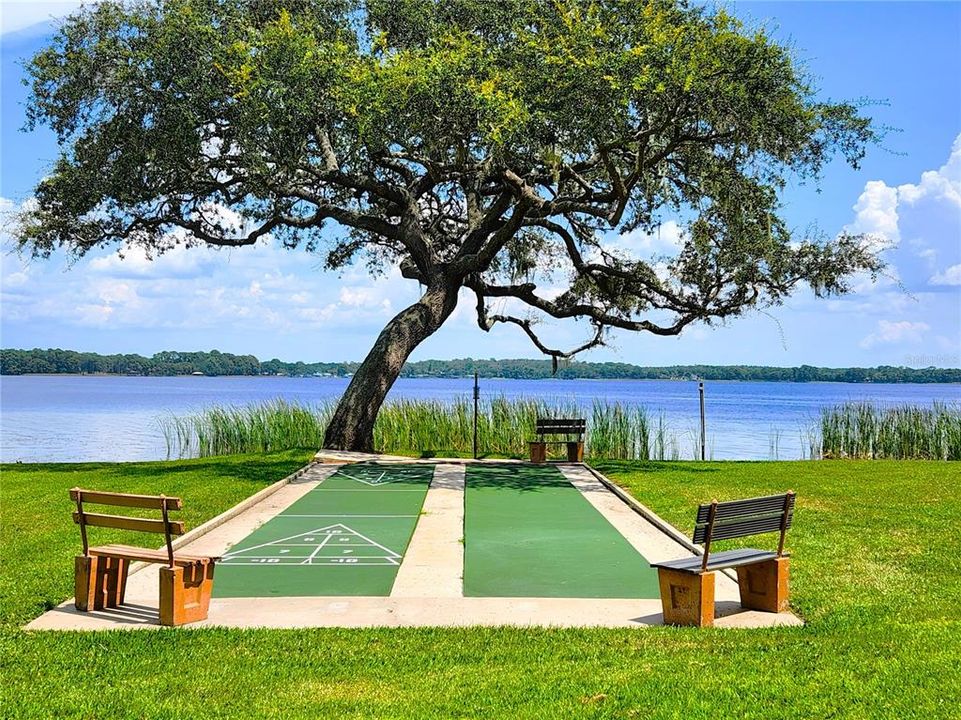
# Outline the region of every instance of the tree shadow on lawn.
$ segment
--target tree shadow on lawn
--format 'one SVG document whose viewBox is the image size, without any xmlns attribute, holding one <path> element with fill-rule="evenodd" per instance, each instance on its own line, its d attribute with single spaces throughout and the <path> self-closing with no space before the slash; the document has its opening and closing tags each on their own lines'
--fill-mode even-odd
<svg viewBox="0 0 961 720">
<path fill-rule="evenodd" d="M 246 462 L 234 456 L 185 460 L 181 461 L 117 462 L 19 464 L 7 464 L 3 466 L 4 475 L 11 479 L 20 473 L 33 474 L 40 473 L 53 475 L 62 474 L 69 483 L 76 484 L 83 478 L 95 478 L 97 482 L 144 481 L 156 482 L 171 481 L 178 483 L 184 480 L 203 480 L 205 475 L 219 480 L 233 480 L 261 484 L 273 483 L 308 463 L 307 459 L 299 460 L 293 455 L 268 458 L 251 456 L 251 461 Z"/>
<path fill-rule="evenodd" d="M 610 472 L 629 473 L 663 473 L 667 472 L 677 474 L 699 475 L 707 473 L 718 473 L 722 469 L 715 466 L 706 466 L 699 461 L 649 461 L 590 459 L 586 462 L 593 468 L 604 475 Z"/>
</svg>

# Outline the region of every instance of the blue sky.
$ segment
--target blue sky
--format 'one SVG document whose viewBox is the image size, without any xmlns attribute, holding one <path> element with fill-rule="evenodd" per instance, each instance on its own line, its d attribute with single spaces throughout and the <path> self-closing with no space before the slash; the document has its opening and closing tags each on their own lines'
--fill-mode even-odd
<svg viewBox="0 0 961 720">
<path fill-rule="evenodd" d="M 582 356 L 586 360 L 613 360 L 645 365 L 696 364 L 961 366 L 961 45 L 961 3 L 839 2 L 736 2 L 728 5 L 739 17 L 771 28 L 776 38 L 789 44 L 817 82 L 822 98 L 867 98 L 886 102 L 868 109 L 879 124 L 896 128 L 856 172 L 842 164 L 831 165 L 819 187 L 791 185 L 784 196 L 786 217 L 799 229 L 814 221 L 829 234 L 849 230 L 884 236 L 890 275 L 874 283 L 860 279 L 852 296 L 819 301 L 803 290 L 779 308 L 736 319 L 719 328 L 694 327 L 677 339 L 620 332 L 610 346 Z M 61 255 L 45 262 L 26 262 L 10 251 L 10 238 L 3 238 L 0 343 L 4 347 L 59 347 L 91 351 L 152 353 L 165 349 L 212 349 L 292 360 L 361 360 L 386 320 L 417 297 L 417 286 L 393 273 L 375 280 L 358 268 L 340 276 L 320 271 L 318 258 L 266 244 L 232 251 L 198 250 L 173 252 L 151 263 L 134 251 L 122 261 L 114 252 L 102 252 L 71 265 Z M 0 211 L 8 211 L 25 201 L 58 152 L 51 134 L 44 129 L 22 134 L 24 90 L 18 61 L 39 49 L 51 32 L 51 19 L 78 5 L 71 2 L 4 2 L 0 7 Z M 500 326 L 488 334 L 477 329 L 471 301 L 466 296 L 449 322 L 415 352 L 415 359 L 465 357 L 534 357 L 538 354 L 518 329 Z M 658 237 L 627 236 L 613 240 L 642 253 L 671 248 L 672 227 L 669 223 Z M 576 345 L 586 330 L 574 324 L 555 324 L 541 328 L 554 345 Z"/>
</svg>

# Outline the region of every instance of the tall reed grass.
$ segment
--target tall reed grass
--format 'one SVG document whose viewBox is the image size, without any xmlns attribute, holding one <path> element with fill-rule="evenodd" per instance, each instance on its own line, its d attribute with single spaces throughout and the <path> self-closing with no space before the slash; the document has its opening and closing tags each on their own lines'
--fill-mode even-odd
<svg viewBox="0 0 961 720">
<path fill-rule="evenodd" d="M 961 460 L 961 406 L 937 402 L 930 407 L 905 405 L 886 407 L 867 402 L 850 402 L 823 409 L 819 421 L 819 434 L 820 456 L 826 458 L 873 458 L 951 460 Z"/>
<path fill-rule="evenodd" d="M 197 414 L 183 417 L 174 416 L 162 419 L 160 423 L 165 439 L 168 458 L 177 457 L 201 457 L 250 452 L 270 452 L 296 448 L 318 446 L 332 411 L 332 406 L 324 405 L 313 409 L 301 404 L 276 400 L 242 407 L 210 406 Z"/>
<path fill-rule="evenodd" d="M 312 407 L 280 400 L 242 407 L 210 407 L 195 415 L 162 419 L 161 423 L 169 457 L 209 456 L 245 452 L 266 452 L 298 447 L 320 447 L 325 429 L 334 409 L 333 403 L 322 403 Z M 379 452 L 426 455 L 470 455 L 473 447 L 473 403 L 465 398 L 447 402 L 432 400 L 402 400 L 386 403 L 379 413 L 374 434 L 375 447 Z M 645 407 L 596 401 L 589 414 L 585 453 L 595 457 L 618 459 L 677 459 L 680 453 L 677 440 L 661 414 L 654 423 Z M 528 452 L 527 442 L 534 438 L 537 417 L 580 417 L 584 414 L 574 403 L 527 399 L 508 400 L 502 396 L 480 403 L 478 418 L 478 449 L 481 454 L 524 457 Z"/>
</svg>

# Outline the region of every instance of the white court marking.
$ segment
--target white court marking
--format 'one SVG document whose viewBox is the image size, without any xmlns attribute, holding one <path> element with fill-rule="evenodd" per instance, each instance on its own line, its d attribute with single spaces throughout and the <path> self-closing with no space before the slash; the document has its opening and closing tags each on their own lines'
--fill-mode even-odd
<svg viewBox="0 0 961 720">
<path fill-rule="evenodd" d="M 281 566 L 300 565 L 346 566 L 399 565 L 403 556 L 342 523 L 332 525 L 225 554 L 220 562 L 236 566 L 253 565 Z M 313 548 L 307 558 L 291 554 L 290 547 Z M 373 554 L 364 554 L 363 549 L 378 551 Z M 335 554 L 317 555 L 326 550 Z M 276 553 L 270 553 L 271 549 L 276 549 Z"/>
<path fill-rule="evenodd" d="M 385 470 L 375 479 L 365 479 L 362 477 L 356 477 L 343 471 L 340 471 L 339 475 L 346 478 L 372 486 L 391 483 L 394 480 L 383 480 L 387 474 Z"/>
<path fill-rule="evenodd" d="M 360 488 L 326 488 L 322 486 L 319 486 L 310 492 L 323 492 L 327 493 L 336 492 L 370 492 Z M 390 490 L 393 492 L 408 492 L 423 493 L 426 491 L 422 488 L 398 488 Z M 387 482 L 378 484 L 388 484 Z"/>
</svg>

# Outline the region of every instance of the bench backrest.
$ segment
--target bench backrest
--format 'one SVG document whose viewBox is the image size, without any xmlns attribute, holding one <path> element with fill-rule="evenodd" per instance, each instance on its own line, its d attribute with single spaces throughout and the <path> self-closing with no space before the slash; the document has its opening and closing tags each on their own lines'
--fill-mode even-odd
<svg viewBox="0 0 961 720">
<path fill-rule="evenodd" d="M 795 492 L 789 491 L 784 494 L 752 498 L 741 500 L 703 504 L 699 505 L 693 537 L 694 543 L 704 543 L 703 568 L 707 565 L 711 541 L 744 537 L 772 532 L 781 532 L 777 554 L 782 556 L 786 532 L 792 524 L 795 501 Z"/>
<path fill-rule="evenodd" d="M 541 436 L 548 435 L 572 435 L 583 436 L 586 430 L 586 419 L 580 419 L 538 418 L 536 421 L 536 434 Z"/>
<path fill-rule="evenodd" d="M 172 536 L 178 536 L 186 533 L 185 525 L 182 521 L 169 519 L 168 511 L 182 509 L 182 499 L 174 497 L 104 492 L 73 488 L 70 492 L 70 497 L 75 503 L 76 509 L 73 515 L 74 522 L 80 526 L 84 555 L 88 554 L 89 545 L 87 534 L 87 526 L 103 527 L 143 532 L 160 533 L 164 534 L 170 565 L 174 566 L 172 543 Z M 84 502 L 99 505 L 161 510 L 161 519 L 157 519 L 88 512 L 83 507 Z"/>
</svg>

